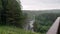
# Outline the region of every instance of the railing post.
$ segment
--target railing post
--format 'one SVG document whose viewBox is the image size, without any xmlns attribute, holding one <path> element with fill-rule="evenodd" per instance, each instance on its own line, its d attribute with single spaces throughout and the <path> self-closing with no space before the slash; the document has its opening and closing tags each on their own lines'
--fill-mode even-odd
<svg viewBox="0 0 60 34">
<path fill-rule="evenodd" d="M 60 21 L 59 19 L 59 24 L 57 32 L 57 34 L 60 34 Z"/>
</svg>

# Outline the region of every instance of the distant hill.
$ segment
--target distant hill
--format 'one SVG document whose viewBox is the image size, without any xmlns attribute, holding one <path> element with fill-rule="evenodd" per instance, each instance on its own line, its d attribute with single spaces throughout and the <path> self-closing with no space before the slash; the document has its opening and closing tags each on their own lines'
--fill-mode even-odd
<svg viewBox="0 0 60 34">
<path fill-rule="evenodd" d="M 27 13 L 28 15 L 28 16 L 32 18 L 34 14 L 35 16 L 36 14 L 36 16 L 40 14 L 49 13 L 60 13 L 60 9 L 55 9 L 51 10 L 23 10 L 22 9 L 23 13 Z"/>
<path fill-rule="evenodd" d="M 37 14 L 46 13 L 60 13 L 60 9 L 55 9 L 51 10 L 21 10 L 25 13 L 32 13 L 36 14 L 37 12 Z"/>
</svg>

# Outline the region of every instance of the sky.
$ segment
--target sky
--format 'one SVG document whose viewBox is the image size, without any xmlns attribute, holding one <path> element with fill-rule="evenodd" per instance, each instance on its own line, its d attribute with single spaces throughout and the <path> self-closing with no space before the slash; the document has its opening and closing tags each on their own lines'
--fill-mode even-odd
<svg viewBox="0 0 60 34">
<path fill-rule="evenodd" d="M 19 0 L 21 1 L 22 9 L 23 10 L 43 10 L 56 9 L 60 9 L 60 0 Z"/>
</svg>

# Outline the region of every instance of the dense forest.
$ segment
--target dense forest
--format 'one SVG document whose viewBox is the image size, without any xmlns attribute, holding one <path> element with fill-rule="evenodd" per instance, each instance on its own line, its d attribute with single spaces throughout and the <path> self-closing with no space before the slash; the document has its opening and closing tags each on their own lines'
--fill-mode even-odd
<svg viewBox="0 0 60 34">
<path fill-rule="evenodd" d="M 27 12 L 26 10 L 23 10 L 24 13 L 27 13 L 30 19 L 31 18 L 31 19 L 34 18 L 33 16 L 35 15 L 35 23 L 33 24 L 35 26 L 33 28 L 35 32 L 37 32 L 42 34 L 46 34 L 46 33 L 55 21 L 57 19 L 57 17 L 60 17 L 60 10 L 59 9 L 54 9 L 54 10 L 44 10 L 44 11 L 42 10 L 42 11 L 40 10 L 40 11 L 30 11 L 29 9 Z M 31 17 L 33 17 L 31 18 Z M 24 11 L 25 11 L 25 12 Z"/>
<path fill-rule="evenodd" d="M 20 1 L 18 0 L 0 0 L 0 34 L 46 34 L 46 33 L 51 26 L 53 24 L 57 17 L 60 17 L 60 9 L 48 10 L 37 10 L 39 11 L 35 10 L 21 10 L 21 8 L 22 6 Z M 35 32 L 33 32 L 30 30 L 25 30 L 24 27 L 25 26 L 27 25 L 25 24 L 30 25 L 32 24 L 26 24 L 29 23 L 31 21 L 31 20 L 35 20 L 33 24 L 34 27 L 30 29 L 34 29 L 32 30 Z M 28 27 L 30 28 L 30 26 Z M 28 21 L 29 21 L 29 22 L 28 22 Z"/>
<path fill-rule="evenodd" d="M 1 19 L 0 24 L 3 25 L 9 25 L 18 26 L 22 28 L 22 24 L 25 18 L 23 13 L 22 12 L 20 3 L 19 3 L 15 0 L 0 0 L 0 21 Z"/>
<path fill-rule="evenodd" d="M 34 25 L 34 31 L 39 32 L 42 34 L 46 34 L 46 33 L 54 22 L 57 18 L 58 17 L 60 17 L 60 13 L 44 13 L 46 14 L 41 14 L 38 16 L 36 18 Z"/>
</svg>

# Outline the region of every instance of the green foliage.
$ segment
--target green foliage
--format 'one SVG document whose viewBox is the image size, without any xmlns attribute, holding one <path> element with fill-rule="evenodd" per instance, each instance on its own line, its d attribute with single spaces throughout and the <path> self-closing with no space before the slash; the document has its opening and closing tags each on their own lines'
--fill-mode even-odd
<svg viewBox="0 0 60 34">
<path fill-rule="evenodd" d="M 0 1 L 0 23 L 1 21 L 1 12 L 3 8 L 2 9 L 2 4 L 1 0 Z"/>
<path fill-rule="evenodd" d="M 26 31 L 20 28 L 17 28 L 13 26 L 12 27 L 10 26 L 0 26 L 0 34 L 40 34 L 38 33 L 33 32 L 29 31 Z"/>
<path fill-rule="evenodd" d="M 27 16 L 22 13 L 21 8 L 21 4 L 15 0 L 0 0 L 0 24 L 3 25 L 11 25 L 18 26 L 22 28 L 22 26 L 25 21 L 23 20 L 25 20 Z"/>
<path fill-rule="evenodd" d="M 2 9 L 2 4 L 1 0 L 0 1 L 0 12 Z"/>
<path fill-rule="evenodd" d="M 8 0 L 8 2 L 7 7 L 8 11 L 6 11 L 6 15 L 7 19 L 6 17 L 6 22 L 9 23 L 16 24 L 14 23 L 18 24 L 19 24 L 19 23 L 22 18 L 22 14 L 21 10 L 20 5 L 16 0 Z"/>
<path fill-rule="evenodd" d="M 60 16 L 60 13 L 44 13 L 46 14 L 41 14 L 36 17 L 36 20 L 34 24 L 34 31 L 42 33 L 42 34 L 47 32 L 50 27 L 56 19 L 56 18 Z"/>
</svg>

